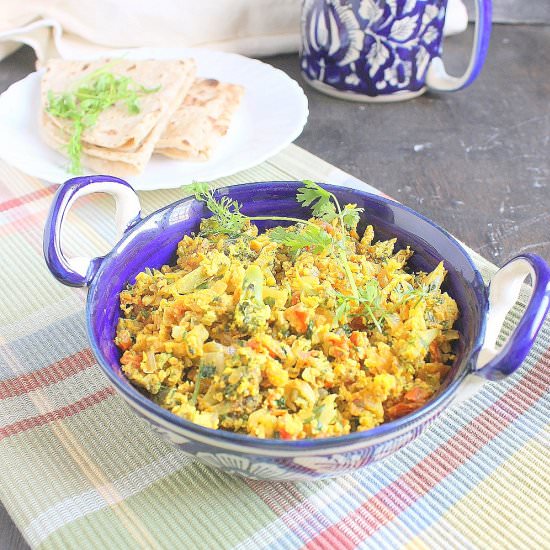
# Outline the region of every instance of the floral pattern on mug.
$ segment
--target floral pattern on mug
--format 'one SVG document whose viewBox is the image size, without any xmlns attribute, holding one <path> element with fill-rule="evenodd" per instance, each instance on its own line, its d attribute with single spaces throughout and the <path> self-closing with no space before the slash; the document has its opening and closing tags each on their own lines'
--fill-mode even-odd
<svg viewBox="0 0 550 550">
<path fill-rule="evenodd" d="M 446 1 L 440 0 L 305 0 L 302 13 L 302 71 L 306 78 L 327 84 L 339 90 L 348 91 L 374 96 L 402 91 L 416 91 L 424 88 L 424 80 L 430 60 L 441 53 L 441 41 Z"/>
</svg>

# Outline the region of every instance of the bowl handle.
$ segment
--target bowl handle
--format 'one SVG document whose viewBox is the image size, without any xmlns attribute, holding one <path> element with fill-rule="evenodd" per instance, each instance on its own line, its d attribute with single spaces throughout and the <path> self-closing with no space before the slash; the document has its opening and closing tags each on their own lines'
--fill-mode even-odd
<svg viewBox="0 0 550 550">
<path fill-rule="evenodd" d="M 541 257 L 531 254 L 525 254 L 513 258 L 498 271 L 490 282 L 489 291 L 489 307 L 484 344 L 478 356 L 475 374 L 489 380 L 499 380 L 513 373 L 521 364 L 532 347 L 550 307 L 550 267 Z M 502 346 L 497 349 L 496 344 L 502 326 L 507 314 L 516 302 L 525 279 L 530 274 L 532 290 L 530 298 L 525 310 L 515 329 Z"/>
<path fill-rule="evenodd" d="M 53 275 L 61 282 L 70 286 L 86 286 L 91 283 L 104 257 L 89 258 L 85 257 L 77 257 L 67 258 L 62 251 L 61 240 L 62 227 L 68 212 L 77 199 L 92 193 L 106 193 L 112 195 L 116 202 L 116 227 L 119 239 L 131 227 L 141 219 L 140 214 L 141 209 L 139 199 L 133 188 L 125 181 L 115 177 L 102 175 L 71 178 L 60 186 L 54 197 L 45 226 L 44 234 L 43 249 L 46 262 Z"/>
</svg>

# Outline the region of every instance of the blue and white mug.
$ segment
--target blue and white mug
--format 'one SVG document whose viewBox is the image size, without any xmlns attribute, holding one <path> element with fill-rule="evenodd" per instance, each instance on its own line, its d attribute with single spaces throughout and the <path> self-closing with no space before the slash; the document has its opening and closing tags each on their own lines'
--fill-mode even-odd
<svg viewBox="0 0 550 550">
<path fill-rule="evenodd" d="M 427 91 L 457 91 L 470 85 L 478 75 L 484 63 L 490 39 L 492 6 L 490 0 L 476 0 L 475 38 L 469 63 L 463 77 L 448 76 L 441 58 L 443 30 L 448 0 L 304 0 L 302 10 L 301 70 L 306 81 L 314 87 L 332 96 L 361 101 L 397 101 L 415 97 Z"/>
</svg>

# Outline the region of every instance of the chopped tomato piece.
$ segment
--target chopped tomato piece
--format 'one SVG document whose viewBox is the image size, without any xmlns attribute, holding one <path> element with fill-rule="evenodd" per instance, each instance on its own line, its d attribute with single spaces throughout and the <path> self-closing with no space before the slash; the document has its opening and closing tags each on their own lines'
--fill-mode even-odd
<svg viewBox="0 0 550 550">
<path fill-rule="evenodd" d="M 129 350 L 133 343 L 130 332 L 126 329 L 123 329 L 118 332 L 118 336 L 116 337 L 115 342 L 118 347 L 124 351 Z"/>
<path fill-rule="evenodd" d="M 280 438 L 284 440 L 288 440 L 292 439 L 292 435 L 287 432 L 286 430 L 282 429 L 280 429 L 279 432 Z"/>
<path fill-rule="evenodd" d="M 413 402 L 409 403 L 399 403 L 391 407 L 386 411 L 390 419 L 394 419 L 399 418 L 413 412 L 417 409 L 421 407 L 424 403 L 416 403 Z"/>
<path fill-rule="evenodd" d="M 321 221 L 321 225 L 326 232 L 330 235 L 334 235 L 334 228 L 330 223 L 323 221 Z"/>
<path fill-rule="evenodd" d="M 349 323 L 351 328 L 355 331 L 364 331 L 367 327 L 365 323 L 365 318 L 363 317 L 356 317 L 352 319 L 350 323 Z"/>
<path fill-rule="evenodd" d="M 441 361 L 441 357 L 439 347 L 437 340 L 433 340 L 435 341 L 432 341 L 429 347 L 430 357 L 432 362 L 436 362 L 437 363 Z"/>
<path fill-rule="evenodd" d="M 337 358 L 341 358 L 349 355 L 349 346 L 348 339 L 345 335 L 341 335 L 330 333 L 325 337 L 324 343 L 325 349 L 325 353 L 333 357 Z"/>
<path fill-rule="evenodd" d="M 269 339 L 259 340 L 255 337 L 248 340 L 247 345 L 249 347 L 256 351 L 263 349 L 267 350 L 271 357 L 283 359 L 285 355 L 281 346 L 277 341 Z"/>
<path fill-rule="evenodd" d="M 253 339 L 248 340 L 247 345 L 249 347 L 256 351 L 260 349 L 261 345 L 259 341 L 254 338 L 251 338 Z"/>
<path fill-rule="evenodd" d="M 137 354 L 132 351 L 125 351 L 120 360 L 122 365 L 127 365 L 132 366 L 138 369 L 142 358 L 141 354 Z"/>
<path fill-rule="evenodd" d="M 310 313 L 303 304 L 299 303 L 287 309 L 284 314 L 285 318 L 289 321 L 290 325 L 299 333 L 303 334 L 307 331 L 308 325 L 310 318 Z"/>
<path fill-rule="evenodd" d="M 413 402 L 425 402 L 431 395 L 429 391 L 424 388 L 416 386 L 411 389 L 407 392 L 404 395 L 405 400 Z"/>
</svg>

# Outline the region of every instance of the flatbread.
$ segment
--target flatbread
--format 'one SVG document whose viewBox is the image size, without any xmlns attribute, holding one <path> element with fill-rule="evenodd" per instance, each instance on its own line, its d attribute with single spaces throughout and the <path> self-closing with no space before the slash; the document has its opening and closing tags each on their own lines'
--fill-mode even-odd
<svg viewBox="0 0 550 550">
<path fill-rule="evenodd" d="M 245 89 L 239 85 L 227 83 L 223 83 L 213 79 L 197 78 L 194 82 L 185 98 L 172 117 L 166 128 L 155 146 L 155 153 L 159 153 L 172 158 L 192 160 L 208 160 L 214 147 L 220 138 L 226 134 L 232 118 L 240 103 Z"/>
<path fill-rule="evenodd" d="M 121 161 L 112 161 L 89 156 L 82 152 L 81 159 L 82 164 L 94 172 L 101 174 L 106 174 L 124 178 L 126 178 L 137 175 L 142 172 L 142 168 L 130 163 Z M 45 142 L 53 148 L 63 152 L 65 148 L 59 144 L 59 142 L 49 134 L 48 135 L 44 131 L 42 136 Z"/>
<path fill-rule="evenodd" d="M 190 71 L 188 69 L 182 77 L 176 76 L 175 81 L 179 83 L 179 88 L 175 88 L 173 84 L 170 84 L 170 94 L 155 114 L 156 122 L 147 135 L 131 148 L 125 147 L 120 149 L 101 147 L 82 140 L 82 164 L 94 170 L 124 177 L 141 173 L 152 155 L 154 147 L 176 108 L 181 104 L 191 85 L 193 79 L 189 76 L 194 73 L 194 61 Z M 70 137 L 71 126 L 64 129 L 63 125 L 57 124 L 44 110 L 41 117 L 41 129 L 44 140 L 50 145 L 66 155 L 66 150 Z M 126 110 L 125 118 L 120 121 L 125 124 L 126 119 L 133 119 L 140 116 L 129 114 Z M 113 106 L 102 114 L 107 113 L 118 106 Z M 100 124 L 99 118 L 96 127 Z M 115 112 L 113 116 L 118 116 Z M 142 124 L 141 129 L 145 128 Z"/>
<path fill-rule="evenodd" d="M 161 87 L 157 92 L 140 96 L 139 100 L 140 112 L 134 115 L 128 113 L 127 106 L 121 102 L 109 108 L 99 115 L 97 122 L 93 127 L 85 129 L 82 136 L 83 143 L 99 147 L 124 151 L 137 151 L 142 144 L 151 134 L 168 112 L 172 113 L 177 107 L 183 96 L 182 91 L 190 88 L 196 74 L 196 62 L 192 59 L 168 60 L 149 60 L 103 59 L 90 62 L 55 59 L 48 62 L 41 84 L 41 92 L 42 110 L 47 118 L 56 126 L 70 134 L 72 124 L 70 120 L 55 117 L 47 112 L 48 94 L 50 90 L 56 93 L 66 92 L 78 84 L 82 78 L 112 62 L 109 70 L 118 76 L 129 76 L 139 84 L 147 88 Z"/>
<path fill-rule="evenodd" d="M 172 110 L 167 110 L 148 135 L 135 150 L 131 151 L 102 148 L 82 142 L 82 149 L 81 160 L 82 164 L 93 170 L 123 177 L 140 174 L 145 168 L 153 152 L 155 144 L 166 126 L 172 114 Z M 65 155 L 70 137 L 63 129 L 53 124 L 49 117 L 43 114 L 41 121 L 42 136 L 47 143 Z M 177 105 L 183 100 L 188 88 L 185 86 L 174 104 Z"/>
</svg>

